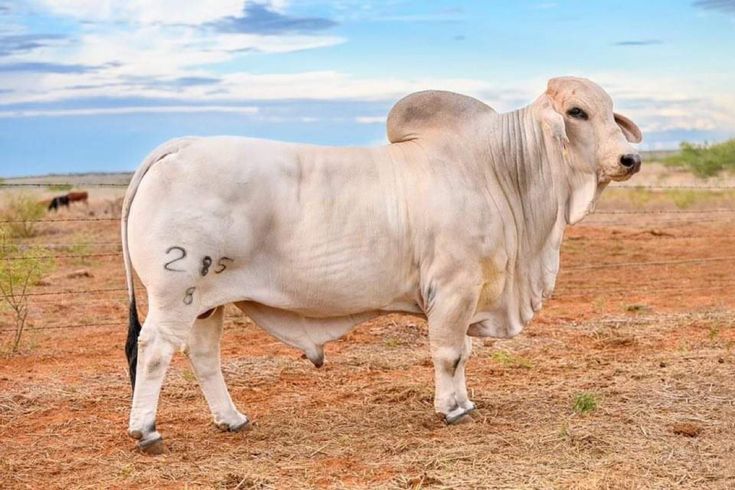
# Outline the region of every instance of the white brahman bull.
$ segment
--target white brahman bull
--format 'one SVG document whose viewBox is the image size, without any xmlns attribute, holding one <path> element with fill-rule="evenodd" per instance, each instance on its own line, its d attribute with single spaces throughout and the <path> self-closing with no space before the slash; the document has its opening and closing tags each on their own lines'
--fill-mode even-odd
<svg viewBox="0 0 735 490">
<path fill-rule="evenodd" d="M 164 444 L 154 425 L 160 389 L 174 350 L 183 349 L 188 355 L 219 429 L 236 431 L 246 428 L 249 420 L 233 405 L 221 372 L 219 350 L 224 304 L 234 303 L 263 328 L 286 343 L 302 350 L 317 367 L 323 363 L 323 344 L 340 337 L 361 321 L 386 312 L 411 312 L 428 318 L 430 347 L 435 369 L 435 410 L 453 424 L 474 409 L 465 385 L 465 365 L 471 350 L 470 336 L 510 337 L 519 333 L 553 290 L 559 266 L 559 252 L 565 226 L 584 218 L 610 180 L 625 180 L 640 169 L 640 158 L 629 142 L 640 142 L 642 133 L 632 121 L 614 112 L 612 100 L 598 85 L 580 78 L 558 78 L 550 80 L 547 91 L 529 106 L 503 115 L 471 97 L 440 91 L 418 92 L 399 101 L 388 116 L 388 145 L 375 148 L 333 148 L 236 137 L 183 138 L 167 142 L 152 153 L 135 173 L 124 201 L 122 237 L 131 308 L 127 352 L 134 391 L 128 431 L 143 452 L 160 453 Z M 149 311 L 141 330 L 135 307 L 133 267 L 147 290 Z"/>
</svg>

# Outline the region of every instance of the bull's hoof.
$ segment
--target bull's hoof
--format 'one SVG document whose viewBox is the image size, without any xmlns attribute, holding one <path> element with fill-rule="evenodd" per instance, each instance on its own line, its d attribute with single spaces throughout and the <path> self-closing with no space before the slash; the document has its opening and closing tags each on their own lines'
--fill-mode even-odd
<svg viewBox="0 0 735 490">
<path fill-rule="evenodd" d="M 239 432 L 245 432 L 250 430 L 251 426 L 250 421 L 246 418 L 243 422 L 236 424 L 231 424 L 223 422 L 215 424 L 219 430 L 226 432 L 230 432 L 234 433 Z"/>
<path fill-rule="evenodd" d="M 137 446 L 139 451 L 144 454 L 151 455 L 161 455 L 165 450 L 165 446 L 162 437 L 158 436 L 149 440 L 143 440 L 139 441 Z"/>
<path fill-rule="evenodd" d="M 467 408 L 457 407 L 448 413 L 444 415 L 444 420 L 447 425 L 459 425 L 457 424 L 472 422 L 472 420 L 469 415 L 475 410 L 474 406 Z"/>
</svg>

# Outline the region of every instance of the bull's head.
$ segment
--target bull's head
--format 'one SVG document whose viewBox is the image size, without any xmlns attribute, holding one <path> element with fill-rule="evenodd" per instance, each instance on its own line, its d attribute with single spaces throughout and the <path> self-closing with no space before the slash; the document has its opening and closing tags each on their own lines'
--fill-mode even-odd
<svg viewBox="0 0 735 490">
<path fill-rule="evenodd" d="M 549 80 L 547 91 L 534 104 L 542 124 L 547 128 L 562 147 L 568 162 L 584 172 L 594 172 L 597 176 L 597 182 L 603 184 L 612 180 L 619 181 L 626 180 L 641 169 L 641 161 L 638 151 L 629 143 L 639 143 L 642 138 L 641 130 L 630 119 L 614 112 L 612 99 L 600 86 L 586 79 L 570 77 L 562 77 Z"/>
<path fill-rule="evenodd" d="M 567 223 L 572 224 L 577 222 L 593 209 L 602 191 L 611 180 L 626 180 L 641 169 L 641 157 L 631 143 L 639 143 L 642 137 L 640 129 L 629 118 L 613 112 L 612 98 L 598 85 L 584 78 L 562 77 L 550 79 L 546 92 L 533 103 L 533 111 L 551 145 L 559 148 L 562 156 L 559 171 L 566 176 L 570 191 L 564 204 Z"/>
</svg>

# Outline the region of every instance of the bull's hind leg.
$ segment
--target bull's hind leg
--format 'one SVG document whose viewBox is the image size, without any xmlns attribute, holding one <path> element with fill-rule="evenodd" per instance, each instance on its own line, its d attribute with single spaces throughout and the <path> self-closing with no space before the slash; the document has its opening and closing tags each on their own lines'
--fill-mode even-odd
<svg viewBox="0 0 735 490">
<path fill-rule="evenodd" d="M 182 347 L 189 333 L 193 321 L 171 321 L 160 315 L 155 309 L 151 309 L 143 325 L 138 342 L 136 377 L 132 406 L 129 422 L 129 435 L 138 441 L 138 446 L 141 451 L 150 454 L 160 454 L 164 448 L 161 435 L 156 429 L 156 413 L 162 384 L 173 354 L 176 349 Z"/>
<path fill-rule="evenodd" d="M 249 425 L 248 418 L 237 410 L 230 396 L 221 370 L 220 349 L 220 341 L 222 333 L 224 307 L 218 307 L 212 312 L 196 320 L 189 338 L 187 354 L 212 413 L 215 425 L 222 430 L 237 432 L 246 429 Z"/>
<path fill-rule="evenodd" d="M 472 294 L 466 295 L 457 291 L 466 291 L 466 288 L 448 287 L 447 291 L 455 291 L 446 294 L 438 293 L 428 314 L 430 347 L 435 369 L 435 395 L 434 404 L 436 412 L 442 415 L 447 423 L 452 424 L 459 422 L 474 409 L 474 404 L 468 400 L 464 376 L 464 366 L 469 355 L 471 345 L 466 335 L 476 299 Z"/>
</svg>

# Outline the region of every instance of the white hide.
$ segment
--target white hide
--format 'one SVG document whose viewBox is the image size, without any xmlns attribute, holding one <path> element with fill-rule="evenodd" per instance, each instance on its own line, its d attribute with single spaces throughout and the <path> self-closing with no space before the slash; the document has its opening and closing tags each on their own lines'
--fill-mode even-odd
<svg viewBox="0 0 735 490">
<path fill-rule="evenodd" d="M 323 342 L 343 335 L 351 324 L 383 311 L 425 312 L 427 287 L 435 281 L 431 271 L 463 267 L 487 291 L 472 317 L 472 334 L 508 337 L 520 332 L 552 291 L 558 268 L 558 253 L 565 224 L 579 221 L 590 209 L 603 187 L 592 164 L 580 169 L 570 164 L 563 115 L 553 109 L 548 94 L 522 110 L 500 115 L 475 99 L 446 92 L 421 92 L 401 100 L 391 112 L 387 125 L 391 145 L 377 148 L 331 148 L 234 137 L 188 138 L 170 141 L 154 151 L 133 177 L 124 213 L 129 216 L 123 232 L 127 234 L 132 263 L 147 288 L 151 304 L 177 311 L 172 316 L 191 317 L 227 302 L 249 302 L 251 315 L 263 318 L 262 326 L 286 342 L 309 352 L 319 351 Z M 216 262 L 226 256 L 225 272 L 200 275 L 204 256 Z M 182 272 L 165 271 L 163 265 L 182 254 L 171 246 L 184 248 L 187 256 L 169 266 Z M 187 290 L 194 287 L 191 305 L 181 304 Z"/>
<path fill-rule="evenodd" d="M 134 175 L 123 209 L 123 238 L 129 285 L 134 267 L 147 290 L 150 310 L 156 316 L 142 330 L 155 328 L 159 337 L 174 345 L 185 345 L 196 317 L 220 305 L 234 303 L 280 340 L 305 351 L 315 364 L 321 362 L 323 344 L 346 333 L 352 326 L 382 312 L 401 311 L 428 316 L 437 376 L 437 409 L 447 413 L 458 406 L 472 409 L 464 386 L 464 355 L 450 370 L 442 360 L 469 353 L 464 334 L 503 337 L 519 334 L 554 288 L 564 227 L 587 214 L 608 181 L 628 178 L 615 159 L 634 152 L 614 120 L 610 98 L 597 86 L 581 79 L 556 79 L 549 83 L 549 91 L 528 107 L 502 115 L 475 99 L 446 92 L 423 92 L 406 97 L 395 106 L 388 118 L 389 145 L 375 148 L 334 148 L 237 137 L 208 137 L 173 140 L 156 149 Z M 592 114 L 587 126 L 569 119 L 564 112 L 578 99 Z M 625 118 L 625 130 L 630 140 L 641 134 L 634 124 Z"/>
</svg>

